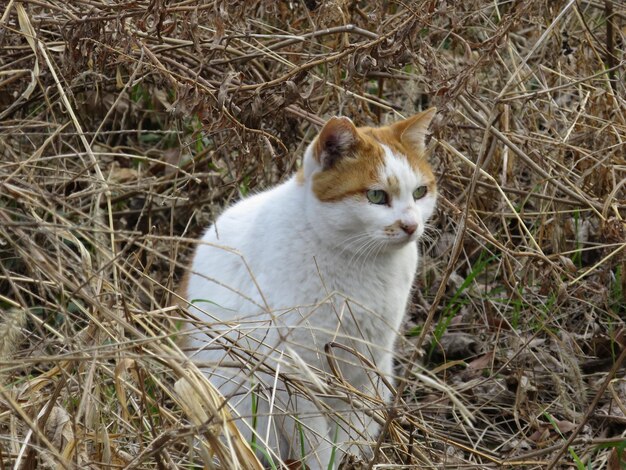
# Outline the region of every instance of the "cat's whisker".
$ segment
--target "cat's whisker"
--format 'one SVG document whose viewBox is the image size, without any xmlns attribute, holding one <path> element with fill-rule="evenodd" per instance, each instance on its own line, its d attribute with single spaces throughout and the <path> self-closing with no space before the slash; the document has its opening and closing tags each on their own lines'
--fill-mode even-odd
<svg viewBox="0 0 626 470">
<path fill-rule="evenodd" d="M 363 258 L 361 265 L 361 271 L 370 258 L 370 254 L 374 252 L 377 247 L 382 247 L 386 244 L 385 241 L 380 240 L 373 238 L 371 243 L 367 247 L 362 254 Z M 358 265 L 358 259 L 357 262 Z"/>
<path fill-rule="evenodd" d="M 424 224 L 425 230 L 425 232 L 433 232 L 439 235 L 442 231 L 437 227 L 433 225 L 430 223 L 426 223 Z"/>
<path fill-rule="evenodd" d="M 378 249 L 374 255 L 374 258 L 378 257 L 378 256 L 383 249 L 384 249 L 385 245 L 385 243 L 381 241 L 380 241 Z"/>
<path fill-rule="evenodd" d="M 367 262 L 372 259 L 376 257 L 371 255 L 380 247 L 381 247 L 385 244 L 379 240 L 374 239 L 365 251 L 362 258 L 360 270 L 364 269 Z"/>
<path fill-rule="evenodd" d="M 374 248 L 378 246 L 381 243 L 385 243 L 380 240 L 373 237 L 371 241 L 368 245 L 363 251 L 361 256 L 362 258 L 362 266 L 364 266 L 366 262 L 370 259 L 370 256 Z"/>
<path fill-rule="evenodd" d="M 366 232 L 359 232 L 355 234 L 345 238 L 340 242 L 339 246 L 340 246 L 346 243 L 350 243 L 354 241 L 359 239 L 368 237 L 370 235 Z"/>
<path fill-rule="evenodd" d="M 359 254 L 364 247 L 365 246 L 370 242 L 367 239 L 362 241 L 354 250 L 349 250 L 350 256 L 348 260 L 348 265 L 352 265 L 353 261 L 360 256 L 359 255 Z M 343 254 L 343 249 L 342 252 Z"/>
<path fill-rule="evenodd" d="M 430 243 L 434 243 L 441 235 L 441 231 L 432 225 L 427 222 L 424 226 L 424 232 L 420 238 Z"/>
<path fill-rule="evenodd" d="M 424 233 L 420 238 L 418 241 L 422 244 L 425 242 L 427 244 L 431 244 L 435 242 L 436 240 L 433 236 L 427 233 Z"/>
<path fill-rule="evenodd" d="M 372 241 L 373 240 L 369 237 L 364 240 L 364 243 L 359 246 L 352 254 L 348 262 L 348 265 L 352 265 L 354 261 L 358 262 L 358 258 L 359 258 L 361 253 Z"/>
<path fill-rule="evenodd" d="M 441 235 L 441 230 L 435 227 L 430 224 L 425 224 L 424 229 L 424 235 L 426 235 L 434 238 L 435 237 L 440 237 Z"/>
<path fill-rule="evenodd" d="M 343 241 L 338 245 L 338 248 L 342 248 L 338 255 L 342 255 L 352 247 L 352 246 L 370 238 L 370 234 L 366 232 L 365 233 L 361 233 L 351 237 L 349 237 Z"/>
<path fill-rule="evenodd" d="M 356 257 L 355 255 L 353 262 L 355 266 L 359 266 L 361 258 L 363 257 L 364 253 L 366 253 L 369 247 L 374 241 L 370 239 L 360 247 L 359 251 L 355 253 Z M 362 270 L 362 266 L 361 264 L 361 268 Z"/>
<path fill-rule="evenodd" d="M 354 235 L 346 238 L 341 241 L 338 246 L 339 247 L 348 247 L 360 241 L 370 238 L 370 234 L 367 232 L 361 232 L 359 233 Z"/>
</svg>

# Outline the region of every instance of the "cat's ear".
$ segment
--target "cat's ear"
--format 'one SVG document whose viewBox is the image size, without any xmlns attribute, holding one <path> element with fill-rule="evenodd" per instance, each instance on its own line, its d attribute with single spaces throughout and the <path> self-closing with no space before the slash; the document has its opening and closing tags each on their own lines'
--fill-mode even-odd
<svg viewBox="0 0 626 470">
<path fill-rule="evenodd" d="M 432 107 L 407 119 L 393 124 L 393 128 L 399 140 L 404 144 L 414 149 L 420 154 L 425 151 L 425 140 L 429 126 L 436 113 L 436 107 Z"/>
<path fill-rule="evenodd" d="M 324 170 L 331 168 L 342 158 L 349 155 L 356 145 L 359 139 L 358 132 L 352 121 L 346 117 L 332 117 L 323 127 L 317 138 L 314 150 L 314 154 L 315 158 Z"/>
</svg>

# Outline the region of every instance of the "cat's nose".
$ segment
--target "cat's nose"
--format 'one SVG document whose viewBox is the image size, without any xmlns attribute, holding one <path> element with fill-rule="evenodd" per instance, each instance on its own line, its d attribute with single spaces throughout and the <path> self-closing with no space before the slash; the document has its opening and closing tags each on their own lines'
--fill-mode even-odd
<svg viewBox="0 0 626 470">
<path fill-rule="evenodd" d="M 401 228 L 406 234 L 411 235 L 417 230 L 417 223 L 401 223 L 400 226 Z"/>
</svg>

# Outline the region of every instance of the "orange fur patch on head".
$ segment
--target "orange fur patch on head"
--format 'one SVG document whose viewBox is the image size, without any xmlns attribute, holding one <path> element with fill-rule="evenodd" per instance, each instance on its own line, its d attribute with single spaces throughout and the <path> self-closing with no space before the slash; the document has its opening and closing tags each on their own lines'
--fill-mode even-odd
<svg viewBox="0 0 626 470">
<path fill-rule="evenodd" d="M 385 127 L 375 128 L 367 127 L 355 128 L 348 119 L 331 118 L 314 143 L 314 155 L 322 165 L 323 170 L 313 175 L 312 190 L 321 201 L 332 202 L 363 193 L 375 186 L 381 186 L 393 196 L 400 193 L 399 182 L 394 176 L 385 181 L 379 181 L 381 168 L 384 164 L 385 152 L 381 144 L 385 145 L 396 155 L 404 156 L 412 168 L 423 177 L 430 191 L 436 190 L 436 182 L 430 165 L 425 157 L 423 138 L 434 113 L 434 107 L 410 118 Z M 336 135 L 345 134 L 350 145 L 344 145 L 340 152 L 334 154 L 329 164 L 324 164 L 323 153 L 330 134 L 339 143 Z M 332 144 L 331 152 L 338 146 Z"/>
<path fill-rule="evenodd" d="M 404 156 L 415 171 L 423 176 L 428 183 L 429 189 L 431 191 L 431 181 L 434 186 L 435 180 L 431 166 L 425 156 L 424 152 L 409 145 L 400 140 L 396 130 L 392 126 L 378 128 L 370 128 L 366 130 L 376 141 L 389 147 L 394 154 Z"/>
<path fill-rule="evenodd" d="M 424 139 L 429 125 L 435 113 L 435 108 L 429 108 L 429 109 L 407 119 L 399 121 L 389 126 L 377 128 L 360 128 L 361 131 L 372 136 L 377 141 L 389 147 L 394 154 L 404 156 L 415 171 L 423 176 L 426 181 L 430 191 L 435 190 L 436 182 L 431 166 L 426 157 L 425 150 Z"/>
<path fill-rule="evenodd" d="M 380 168 L 384 162 L 384 149 L 371 137 L 359 131 L 359 138 L 352 148 L 349 155 L 335 161 L 332 167 L 317 173 L 313 175 L 312 186 L 313 191 L 320 201 L 332 202 L 363 193 L 378 181 Z"/>
</svg>

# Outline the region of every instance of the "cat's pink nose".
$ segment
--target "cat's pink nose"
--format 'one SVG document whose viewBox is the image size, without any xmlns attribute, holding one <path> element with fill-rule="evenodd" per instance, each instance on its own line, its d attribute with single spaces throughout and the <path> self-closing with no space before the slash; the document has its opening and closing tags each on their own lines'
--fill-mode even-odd
<svg viewBox="0 0 626 470">
<path fill-rule="evenodd" d="M 401 223 L 400 226 L 401 228 L 406 234 L 411 235 L 417 230 L 417 224 L 415 223 Z"/>
</svg>

